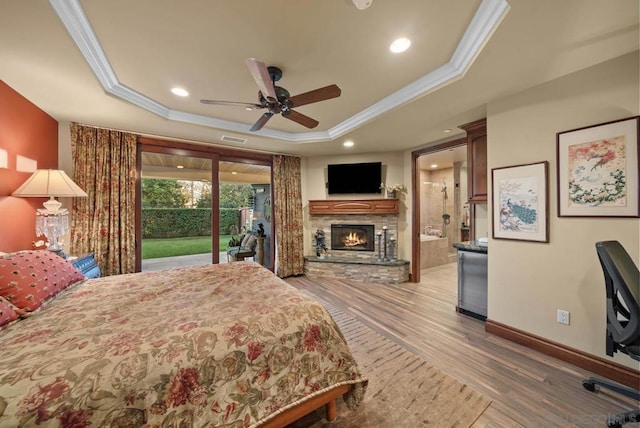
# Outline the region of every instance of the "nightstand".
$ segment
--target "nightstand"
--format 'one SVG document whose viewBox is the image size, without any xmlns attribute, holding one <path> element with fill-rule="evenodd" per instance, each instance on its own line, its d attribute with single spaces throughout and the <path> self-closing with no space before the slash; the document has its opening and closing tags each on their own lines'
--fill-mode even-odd
<svg viewBox="0 0 640 428">
<path fill-rule="evenodd" d="M 70 256 L 69 259 L 73 266 L 80 270 L 85 277 L 89 279 L 94 278 L 99 278 L 101 274 L 100 269 L 95 260 L 93 254 L 87 254 L 76 256 Z"/>
</svg>

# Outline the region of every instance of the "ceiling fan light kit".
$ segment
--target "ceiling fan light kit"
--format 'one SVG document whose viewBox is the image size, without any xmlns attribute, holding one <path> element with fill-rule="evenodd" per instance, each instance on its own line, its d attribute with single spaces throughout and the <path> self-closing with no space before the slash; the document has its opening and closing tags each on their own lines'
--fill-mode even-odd
<svg viewBox="0 0 640 428">
<path fill-rule="evenodd" d="M 258 103 L 251 103 L 202 99 L 200 103 L 213 105 L 244 106 L 247 110 L 260 109 L 268 109 L 255 123 L 249 131 L 259 131 L 273 115 L 278 114 L 310 129 L 315 128 L 320 122 L 292 109 L 293 108 L 341 96 L 341 89 L 335 84 L 293 96 L 284 88 L 274 84 L 281 79 L 283 74 L 280 68 L 272 66 L 267 67 L 264 63 L 253 58 L 249 58 L 245 62 L 259 89 L 258 96 Z"/>
</svg>

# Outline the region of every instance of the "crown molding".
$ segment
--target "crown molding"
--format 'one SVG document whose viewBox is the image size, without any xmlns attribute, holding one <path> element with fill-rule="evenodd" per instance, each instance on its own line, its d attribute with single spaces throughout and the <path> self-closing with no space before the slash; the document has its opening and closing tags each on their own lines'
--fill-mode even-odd
<svg viewBox="0 0 640 428">
<path fill-rule="evenodd" d="M 510 8 L 506 0 L 483 0 L 478 8 L 450 60 L 446 63 L 406 86 L 384 98 L 326 131 L 294 133 L 262 128 L 264 129 L 252 133 L 249 125 L 171 109 L 134 89 L 120 83 L 90 24 L 88 19 L 78 0 L 48 0 L 106 92 L 112 95 L 169 120 L 246 134 L 276 139 L 294 143 L 308 143 L 335 140 L 391 110 L 454 82 L 463 77 L 499 25 Z"/>
</svg>

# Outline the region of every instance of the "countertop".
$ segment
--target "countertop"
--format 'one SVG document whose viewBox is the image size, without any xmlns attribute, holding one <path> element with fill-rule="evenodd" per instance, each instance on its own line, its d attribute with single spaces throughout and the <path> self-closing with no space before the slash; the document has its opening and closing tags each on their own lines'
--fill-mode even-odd
<svg viewBox="0 0 640 428">
<path fill-rule="evenodd" d="M 468 241 L 456 243 L 455 242 L 452 246 L 458 249 L 458 250 L 474 252 L 483 253 L 488 254 L 488 246 L 484 245 L 479 245 L 477 240 L 471 240 L 473 241 Z"/>
</svg>

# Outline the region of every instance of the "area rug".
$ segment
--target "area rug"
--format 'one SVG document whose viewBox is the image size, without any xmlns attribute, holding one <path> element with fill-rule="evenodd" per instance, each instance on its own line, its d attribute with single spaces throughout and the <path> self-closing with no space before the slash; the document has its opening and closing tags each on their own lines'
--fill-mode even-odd
<svg viewBox="0 0 640 428">
<path fill-rule="evenodd" d="M 304 289 L 304 292 L 324 305 L 336 321 L 348 342 L 362 372 L 370 381 L 363 403 L 354 410 L 349 410 L 340 399 L 337 404 L 337 420 L 332 423 L 326 422 L 324 409 L 320 409 L 291 425 L 290 428 L 311 427 L 315 428 L 326 427 L 336 428 L 351 427 L 397 428 L 402 427 L 470 427 L 492 402 L 473 389 L 433 367 L 421 358 L 381 335 L 354 318 L 331 305 Z"/>
</svg>

